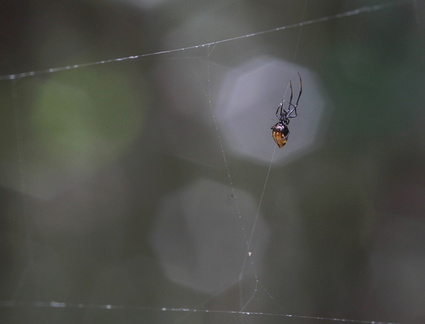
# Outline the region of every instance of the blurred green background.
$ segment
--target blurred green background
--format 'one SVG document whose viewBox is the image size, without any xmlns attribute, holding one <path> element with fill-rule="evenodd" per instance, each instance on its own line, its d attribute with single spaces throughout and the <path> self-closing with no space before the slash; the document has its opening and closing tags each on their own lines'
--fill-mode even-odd
<svg viewBox="0 0 425 324">
<path fill-rule="evenodd" d="M 334 323 L 341 319 L 409 323 L 425 323 L 425 151 L 424 74 L 425 1 L 319 0 L 247 0 L 149 0 L 5 1 L 0 3 L 0 103 L 2 111 L 0 145 L 0 323 Z M 276 122 L 275 109 L 282 98 L 288 100 L 290 79 L 296 96 L 299 89 L 297 71 L 304 77 L 298 117 L 290 122 L 291 135 L 285 147 L 277 150 L 269 132 Z M 100 61 L 149 54 L 138 58 L 104 63 Z M 241 310 L 275 315 L 242 315 Z M 44 70 L 22 78 L 17 74 Z M 69 66 L 61 71 L 48 70 Z M 302 316 L 290 318 L 279 314 Z"/>
</svg>

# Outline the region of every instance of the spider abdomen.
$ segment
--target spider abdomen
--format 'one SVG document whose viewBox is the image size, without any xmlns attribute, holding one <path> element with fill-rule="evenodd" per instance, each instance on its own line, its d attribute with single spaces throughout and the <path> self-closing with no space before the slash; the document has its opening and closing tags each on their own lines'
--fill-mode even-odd
<svg viewBox="0 0 425 324">
<path fill-rule="evenodd" d="M 289 129 L 288 126 L 281 122 L 279 122 L 271 128 L 272 130 L 272 136 L 279 148 L 281 148 L 286 144 L 289 133 Z"/>
</svg>

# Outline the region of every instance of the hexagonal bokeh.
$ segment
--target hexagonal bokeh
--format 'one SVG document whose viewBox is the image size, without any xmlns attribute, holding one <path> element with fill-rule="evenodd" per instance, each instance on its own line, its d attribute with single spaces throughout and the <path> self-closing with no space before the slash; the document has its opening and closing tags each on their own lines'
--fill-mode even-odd
<svg viewBox="0 0 425 324">
<path fill-rule="evenodd" d="M 257 209 L 257 202 L 249 194 L 238 190 L 233 193 L 231 187 L 209 180 L 202 179 L 185 188 L 166 197 L 161 206 L 151 234 L 151 245 L 168 276 L 171 280 L 196 290 L 211 293 L 218 293 L 228 288 L 240 280 L 241 276 L 246 278 L 253 274 L 253 270 L 247 258 L 250 251 L 257 272 L 259 270 L 269 236 L 269 231 L 268 227 L 260 216 L 256 217 Z M 252 230 L 255 235 L 251 238 Z M 248 245 L 253 248 L 248 250 Z"/>
<path fill-rule="evenodd" d="M 282 162 L 306 152 L 316 143 L 324 102 L 315 79 L 310 71 L 291 63 L 269 57 L 263 56 L 246 63 L 232 70 L 226 77 L 221 89 L 217 103 L 216 110 L 217 119 L 220 123 L 220 129 L 226 141 L 227 147 L 234 153 L 263 163 L 269 162 L 275 145 L 274 141 L 271 136 L 271 127 L 277 123 L 276 110 L 282 100 L 288 102 L 290 97 L 289 83 L 291 79 L 295 102 L 300 90 L 300 83 L 297 73 L 298 71 L 302 77 L 303 92 L 298 105 L 298 117 L 292 119 L 289 126 L 290 134 L 287 144 L 274 156 L 274 162 Z"/>
</svg>

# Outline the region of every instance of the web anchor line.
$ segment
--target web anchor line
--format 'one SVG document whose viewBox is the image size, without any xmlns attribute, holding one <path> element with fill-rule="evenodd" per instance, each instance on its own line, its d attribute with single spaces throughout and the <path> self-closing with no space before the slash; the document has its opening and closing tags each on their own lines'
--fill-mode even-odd
<svg viewBox="0 0 425 324">
<path fill-rule="evenodd" d="M 372 321 L 327 317 L 276 313 L 251 311 L 222 310 L 200 309 L 166 307 L 158 308 L 116 305 L 110 304 L 95 304 L 69 303 L 56 301 L 42 302 L 28 302 L 2 301 L 0 304 L 0 308 L 17 307 L 26 307 L 66 309 L 105 310 L 126 311 L 130 310 L 135 311 L 145 311 L 166 312 L 170 313 L 174 312 L 183 313 L 207 313 L 252 316 L 260 316 L 281 317 L 299 319 L 325 320 L 329 321 L 359 324 L 400 324 L 402 323 L 390 322 Z"/>
<path fill-rule="evenodd" d="M 258 36 L 270 33 L 314 24 L 361 14 L 376 11 L 409 3 L 411 3 L 411 0 L 397 0 L 375 5 L 366 6 L 356 9 L 328 16 L 313 19 L 262 31 L 234 37 L 207 43 L 189 46 L 181 48 L 166 50 L 143 54 L 135 55 L 92 62 L 51 68 L 43 70 L 25 72 L 0 76 L 0 81 L 9 80 L 13 80 L 59 72 L 93 66 L 143 58 L 179 52 L 206 47 Z"/>
</svg>

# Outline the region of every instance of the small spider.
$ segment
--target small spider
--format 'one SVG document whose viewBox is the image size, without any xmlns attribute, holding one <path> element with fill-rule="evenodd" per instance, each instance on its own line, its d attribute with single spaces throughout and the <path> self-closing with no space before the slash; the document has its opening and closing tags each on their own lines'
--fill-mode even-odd
<svg viewBox="0 0 425 324">
<path fill-rule="evenodd" d="M 271 126 L 272 132 L 272 137 L 280 149 L 286 144 L 289 134 L 289 130 L 288 125 L 290 121 L 289 118 L 293 118 L 297 117 L 297 109 L 298 105 L 302 92 L 302 81 L 301 76 L 298 72 L 298 74 L 300 81 L 300 89 L 298 97 L 295 104 L 292 104 L 293 94 L 292 84 L 290 80 L 290 99 L 288 105 L 288 110 L 283 109 L 285 101 L 283 100 L 278 106 L 276 111 L 276 115 L 279 120 L 272 128 Z"/>
</svg>

